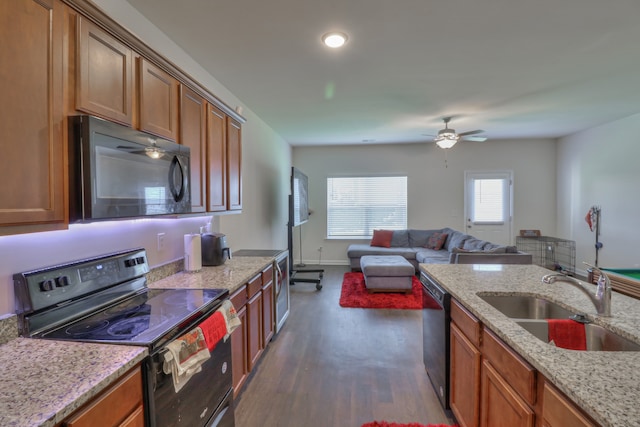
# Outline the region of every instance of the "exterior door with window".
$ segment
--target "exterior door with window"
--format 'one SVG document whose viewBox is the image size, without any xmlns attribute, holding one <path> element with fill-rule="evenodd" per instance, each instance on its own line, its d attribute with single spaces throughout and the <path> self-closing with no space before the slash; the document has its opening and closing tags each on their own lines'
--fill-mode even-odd
<svg viewBox="0 0 640 427">
<path fill-rule="evenodd" d="M 512 244 L 512 180 L 513 173 L 509 171 L 491 171 L 489 172 L 465 172 L 465 225 L 467 233 L 477 238 L 495 243 L 507 245 Z"/>
</svg>

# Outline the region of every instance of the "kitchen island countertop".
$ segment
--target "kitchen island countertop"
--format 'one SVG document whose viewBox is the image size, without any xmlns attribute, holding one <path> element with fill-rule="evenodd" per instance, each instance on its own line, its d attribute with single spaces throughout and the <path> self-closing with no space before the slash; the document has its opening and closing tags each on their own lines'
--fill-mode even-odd
<svg viewBox="0 0 640 427">
<path fill-rule="evenodd" d="M 421 264 L 420 269 L 435 279 L 458 301 L 584 410 L 603 426 L 612 427 L 640 427 L 640 352 L 628 352 L 574 351 L 554 347 L 538 339 L 482 299 L 478 295 L 503 295 L 524 294 L 548 299 L 573 311 L 585 313 L 595 323 L 611 330 L 635 342 L 640 342 L 640 301 L 615 292 L 612 298 L 612 317 L 608 318 L 597 316 L 593 304 L 580 290 L 566 283 L 542 284 L 541 277 L 552 272 L 536 265 L 483 265 Z"/>
</svg>

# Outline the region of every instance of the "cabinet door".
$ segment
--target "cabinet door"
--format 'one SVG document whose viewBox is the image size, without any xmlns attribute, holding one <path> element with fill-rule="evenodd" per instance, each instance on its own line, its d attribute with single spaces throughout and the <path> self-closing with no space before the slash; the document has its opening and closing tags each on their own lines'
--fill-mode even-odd
<svg viewBox="0 0 640 427">
<path fill-rule="evenodd" d="M 450 406 L 458 422 L 461 427 L 477 427 L 479 423 L 480 397 L 480 383 L 481 353 L 457 327 L 455 323 L 451 323 L 450 356 Z"/>
<path fill-rule="evenodd" d="M 268 343 L 274 335 L 275 328 L 274 303 L 274 292 L 273 279 L 263 286 L 262 292 L 263 306 L 263 338 L 264 342 L 262 346 L 266 347 Z"/>
<path fill-rule="evenodd" d="M 227 120 L 227 170 L 228 192 L 227 196 L 228 200 L 228 210 L 242 210 L 242 180 L 241 165 L 242 161 L 241 134 L 241 127 L 239 123 L 228 117 Z"/>
<path fill-rule="evenodd" d="M 226 149 L 226 115 L 216 107 L 209 105 L 207 115 L 207 212 L 225 211 L 227 208 L 227 172 Z"/>
<path fill-rule="evenodd" d="M 543 391 L 542 424 L 543 427 L 594 427 L 597 425 L 591 422 L 577 407 L 560 392 L 549 384 L 545 382 Z"/>
<path fill-rule="evenodd" d="M 206 173 L 206 118 L 207 104 L 204 99 L 186 86 L 181 85 L 180 124 L 180 136 L 179 143 L 190 148 L 190 165 L 191 203 L 193 212 L 204 212 L 206 209 L 206 183 L 205 179 Z"/>
<path fill-rule="evenodd" d="M 240 307 L 236 307 L 237 312 L 241 325 L 233 331 L 231 335 L 232 357 L 232 374 L 234 393 L 234 398 L 237 397 L 248 376 L 248 363 L 247 347 L 248 329 L 246 312 L 246 308 L 244 305 Z"/>
<path fill-rule="evenodd" d="M 264 348 L 262 335 L 263 331 L 263 302 L 262 293 L 260 291 L 248 301 L 247 306 L 248 339 L 248 363 L 249 371 L 252 370 L 261 355 Z"/>
<path fill-rule="evenodd" d="M 141 412 L 143 407 L 142 376 L 140 367 L 137 367 L 114 385 L 109 388 L 87 406 L 76 413 L 62 424 L 68 427 L 85 427 L 102 426 L 139 425 L 140 418 L 138 414 Z"/>
<path fill-rule="evenodd" d="M 144 58 L 139 58 L 139 89 L 140 129 L 171 140 L 177 141 L 178 135 L 179 82 L 170 75 Z"/>
<path fill-rule="evenodd" d="M 492 366 L 490 362 L 484 360 L 482 370 L 482 394 L 481 417 L 481 427 L 534 427 L 535 415 L 533 411 L 526 403 L 509 385 Z"/>
<path fill-rule="evenodd" d="M 133 95 L 132 85 L 134 68 L 132 50 L 86 18 L 78 16 L 77 21 L 77 29 L 78 33 L 77 44 L 76 109 L 129 125 L 132 125 Z"/>
<path fill-rule="evenodd" d="M 56 0 L 13 0 L 0 2 L 0 84 L 3 100 L 0 104 L 0 128 L 2 133 L 0 165 L 0 235 L 67 228 L 67 205 L 65 156 L 66 152 L 66 122 L 63 116 L 64 67 L 63 60 L 63 25 L 64 5 Z"/>
</svg>

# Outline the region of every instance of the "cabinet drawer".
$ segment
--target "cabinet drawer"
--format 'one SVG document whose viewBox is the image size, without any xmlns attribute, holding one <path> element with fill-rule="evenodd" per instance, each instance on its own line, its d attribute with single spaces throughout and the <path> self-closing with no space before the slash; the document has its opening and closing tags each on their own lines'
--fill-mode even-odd
<svg viewBox="0 0 640 427">
<path fill-rule="evenodd" d="M 471 342 L 477 347 L 480 347 L 480 336 L 481 326 L 479 320 L 456 301 L 452 299 L 451 304 L 451 319 Z"/>
<path fill-rule="evenodd" d="M 484 328 L 483 335 L 482 352 L 485 359 L 489 360 L 494 368 L 521 397 L 530 405 L 534 405 L 536 400 L 536 370 L 520 357 L 488 329 Z"/>
<path fill-rule="evenodd" d="M 559 426 L 566 427 L 594 427 L 597 426 L 584 416 L 576 406 L 566 398 L 557 390 L 549 384 L 545 382 L 543 394 L 543 426 L 548 426 L 555 427 Z"/>
<path fill-rule="evenodd" d="M 250 299 L 260 291 L 261 291 L 262 285 L 262 275 L 258 274 L 248 282 L 247 288 L 248 290 L 248 298 Z"/>
<path fill-rule="evenodd" d="M 230 300 L 235 309 L 238 311 L 245 305 L 248 299 L 247 292 L 247 285 L 243 285 L 235 291 L 230 297 Z"/>
<path fill-rule="evenodd" d="M 271 265 L 265 269 L 262 273 L 262 278 L 263 286 L 265 286 L 272 282 L 273 278 L 273 268 Z"/>
</svg>

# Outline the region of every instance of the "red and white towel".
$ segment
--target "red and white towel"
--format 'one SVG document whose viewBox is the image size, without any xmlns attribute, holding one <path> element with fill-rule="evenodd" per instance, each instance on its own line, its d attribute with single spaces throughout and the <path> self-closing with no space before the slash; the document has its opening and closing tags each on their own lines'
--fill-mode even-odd
<svg viewBox="0 0 640 427">
<path fill-rule="evenodd" d="M 229 299 L 223 302 L 221 307 L 193 330 L 183 335 L 167 345 L 167 351 L 164 355 L 163 372 L 172 375 L 174 387 L 176 393 L 186 384 L 193 375 L 201 371 L 201 365 L 210 357 L 210 353 L 221 339 L 227 340 L 232 332 L 241 324 L 236 311 Z"/>
<path fill-rule="evenodd" d="M 167 350 L 164 354 L 163 370 L 166 375 L 172 374 L 174 388 L 176 393 L 186 384 L 193 375 L 201 371 L 201 365 L 210 357 L 203 331 L 198 327 L 176 339 L 167 345 Z"/>
</svg>

